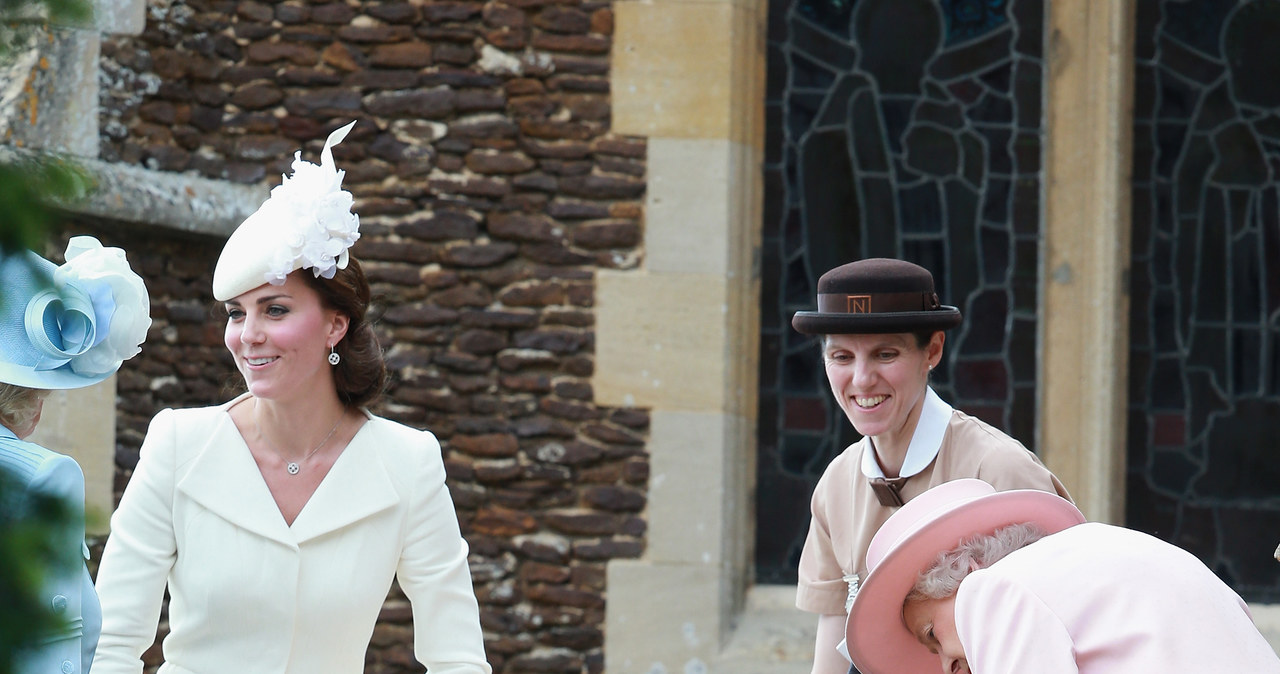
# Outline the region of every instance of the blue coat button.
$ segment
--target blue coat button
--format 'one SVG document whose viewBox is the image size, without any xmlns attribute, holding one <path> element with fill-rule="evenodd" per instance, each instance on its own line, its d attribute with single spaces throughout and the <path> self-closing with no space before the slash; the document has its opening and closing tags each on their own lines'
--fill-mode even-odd
<svg viewBox="0 0 1280 674">
<path fill-rule="evenodd" d="M 54 596 L 51 602 L 52 608 L 56 614 L 60 614 L 65 613 L 68 605 L 68 601 L 66 596 L 59 594 Z"/>
</svg>

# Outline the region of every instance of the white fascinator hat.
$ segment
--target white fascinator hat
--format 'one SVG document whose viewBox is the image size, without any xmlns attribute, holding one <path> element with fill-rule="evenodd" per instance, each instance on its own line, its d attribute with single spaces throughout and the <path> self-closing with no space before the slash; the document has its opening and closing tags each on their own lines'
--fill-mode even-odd
<svg viewBox="0 0 1280 674">
<path fill-rule="evenodd" d="M 149 296 L 142 279 L 130 269 L 123 249 L 104 246 L 93 236 L 78 236 L 70 238 L 61 267 L 28 250 L 0 252 L 0 382 L 33 389 L 53 390 L 82 388 L 102 381 L 117 371 L 123 362 L 137 354 L 151 324 Z"/>
<path fill-rule="evenodd" d="M 356 123 L 354 121 L 330 133 L 324 145 L 319 165 L 304 161 L 299 150 L 291 166 L 293 176 L 283 176 L 283 182 L 272 190 L 269 198 L 231 234 L 218 259 L 213 276 L 213 293 L 216 300 L 226 301 L 265 284 L 282 285 L 289 273 L 299 269 L 310 269 L 316 277 L 331 278 L 348 264 L 350 247 L 359 237 L 359 218 L 351 210 L 354 197 L 340 186 L 346 172 L 335 167 L 331 148 L 341 142 Z"/>
</svg>

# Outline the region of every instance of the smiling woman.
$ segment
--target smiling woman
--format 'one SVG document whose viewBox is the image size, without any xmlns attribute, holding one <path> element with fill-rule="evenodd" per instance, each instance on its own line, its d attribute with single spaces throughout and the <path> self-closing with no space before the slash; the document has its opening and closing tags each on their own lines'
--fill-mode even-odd
<svg viewBox="0 0 1280 674">
<path fill-rule="evenodd" d="M 952 408 L 929 387 L 929 374 L 944 356 L 945 330 L 961 324 L 961 314 L 957 308 L 940 304 L 930 272 L 907 261 L 874 258 L 847 263 L 823 274 L 817 285 L 817 311 L 796 312 L 792 324 L 801 333 L 821 336 L 824 367 L 834 398 L 863 439 L 845 449 L 826 469 L 812 496 L 812 521 L 799 564 L 798 608 L 820 614 L 813 671 L 824 674 L 843 674 L 850 666 L 839 647 L 844 631 L 846 614 L 857 599 L 861 581 L 867 577 L 866 552 L 872 536 L 896 509 L 931 487 L 961 477 L 981 477 L 1001 489 L 1034 488 L 1070 499 L 1066 489 L 1024 446 L 992 426 Z"/>
<path fill-rule="evenodd" d="M 387 375 L 379 345 L 366 316 L 371 290 L 358 261 L 347 250 L 358 238 L 358 220 L 330 150 L 352 129 L 350 124 L 328 136 L 319 166 L 295 157 L 292 174 L 230 237 L 214 269 L 214 294 L 227 311 L 224 342 L 246 386 L 246 393 L 216 408 L 162 411 L 151 423 L 138 464 L 116 510 L 97 579 L 103 607 L 103 634 L 94 673 L 141 672 L 143 653 L 153 642 L 164 591 L 170 591 L 170 632 L 163 644 L 162 674 L 211 674 L 219 672 L 359 672 L 384 599 L 395 579 L 412 605 L 417 660 L 435 673 L 489 673 L 466 554 L 446 482 L 439 444 L 432 434 L 374 416 L 366 409 L 381 393 Z"/>
</svg>

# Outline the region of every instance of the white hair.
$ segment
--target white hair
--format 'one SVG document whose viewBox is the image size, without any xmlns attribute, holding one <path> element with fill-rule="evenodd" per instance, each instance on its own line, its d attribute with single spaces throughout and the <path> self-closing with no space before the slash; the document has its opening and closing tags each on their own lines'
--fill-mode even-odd
<svg viewBox="0 0 1280 674">
<path fill-rule="evenodd" d="M 1011 553 L 1048 535 L 1041 527 L 1032 523 L 1019 523 L 1003 527 L 990 534 L 978 534 L 965 539 L 956 547 L 939 555 L 931 566 L 919 574 L 917 581 L 903 603 L 932 599 L 944 599 L 955 595 L 962 580 L 973 571 L 988 567 Z"/>
</svg>

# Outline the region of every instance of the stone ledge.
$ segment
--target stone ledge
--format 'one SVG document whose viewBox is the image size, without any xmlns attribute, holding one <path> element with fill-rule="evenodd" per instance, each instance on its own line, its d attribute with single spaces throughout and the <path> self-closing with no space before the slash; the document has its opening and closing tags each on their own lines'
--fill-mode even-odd
<svg viewBox="0 0 1280 674">
<path fill-rule="evenodd" d="M 82 168 L 96 187 L 84 199 L 72 204 L 59 204 L 68 212 L 110 220 L 153 225 L 186 232 L 226 237 L 268 197 L 269 191 L 266 186 L 249 186 L 184 174 L 160 172 L 129 165 L 115 164 L 89 158 L 46 154 L 0 145 L 0 163 L 14 163 L 46 157 L 63 158 Z"/>
<path fill-rule="evenodd" d="M 807 674 L 811 671 L 818 616 L 795 608 L 795 585 L 758 585 L 748 589 L 744 612 L 736 617 L 735 625 L 722 652 L 710 663 L 709 674 Z"/>
<path fill-rule="evenodd" d="M 146 2 L 142 0 L 95 0 L 94 5 L 95 22 L 99 31 L 105 34 L 139 35 L 145 27 L 146 15 Z"/>
</svg>

